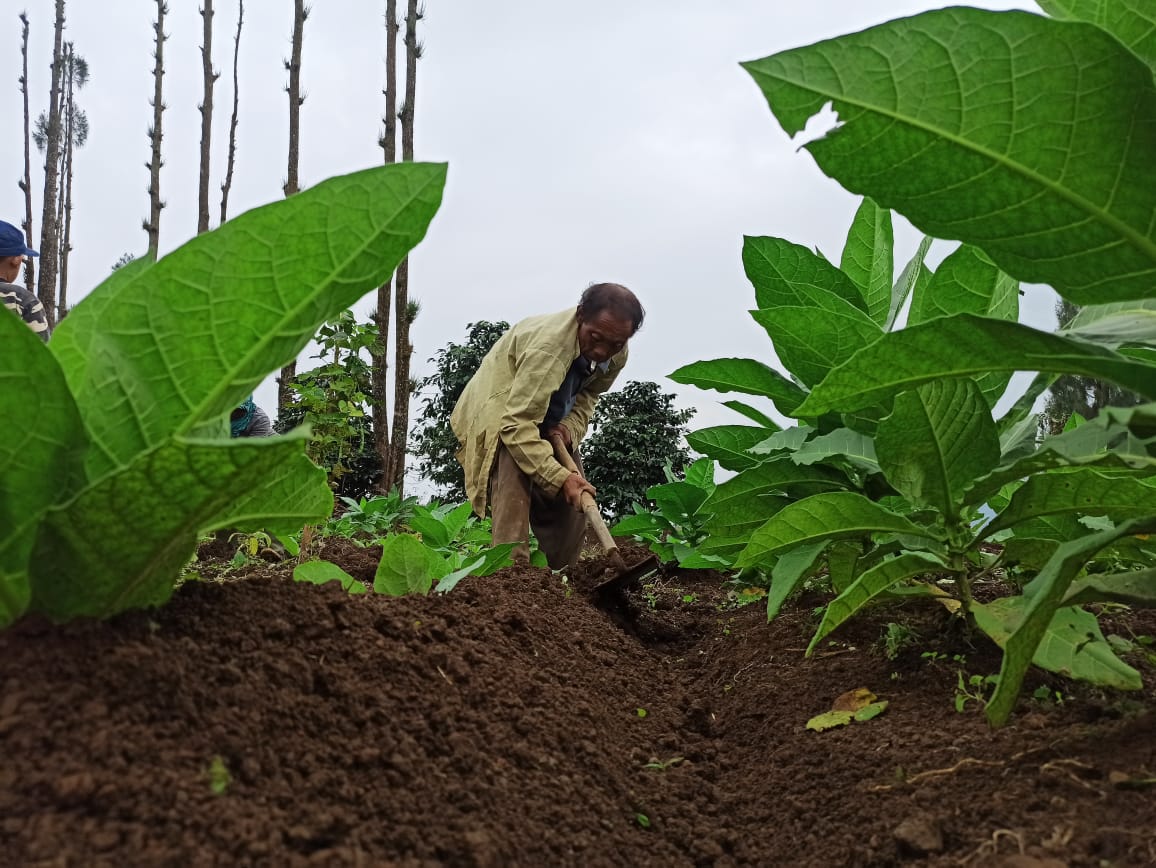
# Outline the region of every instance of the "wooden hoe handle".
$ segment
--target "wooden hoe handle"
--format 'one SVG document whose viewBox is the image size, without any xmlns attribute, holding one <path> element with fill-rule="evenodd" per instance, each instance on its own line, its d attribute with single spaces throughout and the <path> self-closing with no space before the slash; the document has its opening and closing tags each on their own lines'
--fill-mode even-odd
<svg viewBox="0 0 1156 868">
<path fill-rule="evenodd" d="M 617 545 L 608 530 L 596 504 L 589 492 L 583 491 L 581 497 L 583 511 L 605 552 L 609 554 L 617 550 Z M 568 470 L 574 473 L 580 473 L 560 435 L 554 434 L 549 438 L 552 443 L 556 459 Z"/>
</svg>

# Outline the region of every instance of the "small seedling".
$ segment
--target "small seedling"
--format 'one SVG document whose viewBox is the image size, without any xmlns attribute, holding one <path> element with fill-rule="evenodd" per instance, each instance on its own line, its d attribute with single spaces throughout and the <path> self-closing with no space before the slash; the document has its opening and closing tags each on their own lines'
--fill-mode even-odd
<svg viewBox="0 0 1156 868">
<path fill-rule="evenodd" d="M 916 644 L 920 638 L 918 632 L 902 624 L 892 622 L 887 624 L 880 641 L 886 660 L 895 661 L 903 650 Z"/>
<path fill-rule="evenodd" d="M 209 764 L 207 772 L 211 792 L 218 797 L 225 794 L 231 782 L 231 776 L 225 763 L 221 756 L 215 754 Z"/>
<path fill-rule="evenodd" d="M 693 593 L 684 594 L 682 597 L 682 601 L 685 603 L 693 603 L 697 601 L 697 594 Z"/>
<path fill-rule="evenodd" d="M 957 684 L 954 702 L 956 711 L 961 713 L 965 710 L 967 703 L 972 701 L 976 702 L 981 709 L 986 706 L 989 694 L 998 682 L 999 676 L 995 674 L 986 676 L 972 675 L 965 678 L 964 672 L 960 669 L 957 673 Z"/>
<path fill-rule="evenodd" d="M 640 707 L 636 709 L 636 713 L 639 718 L 644 718 L 649 714 L 645 708 Z"/>
<path fill-rule="evenodd" d="M 653 758 L 649 762 L 644 765 L 645 769 L 664 771 L 669 768 L 685 761 L 685 757 L 677 756 L 664 761 Z"/>
<path fill-rule="evenodd" d="M 651 826 L 651 822 L 648 816 L 643 813 L 635 813 L 635 819 L 639 826 L 645 829 L 649 829 Z"/>
</svg>

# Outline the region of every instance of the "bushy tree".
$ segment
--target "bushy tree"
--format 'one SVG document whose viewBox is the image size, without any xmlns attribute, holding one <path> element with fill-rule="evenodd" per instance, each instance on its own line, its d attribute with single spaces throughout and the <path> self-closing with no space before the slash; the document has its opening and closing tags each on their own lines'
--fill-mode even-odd
<svg viewBox="0 0 1156 868">
<path fill-rule="evenodd" d="M 1085 419 L 1094 418 L 1105 406 L 1128 407 L 1141 403 L 1141 396 L 1109 382 L 1079 375 L 1062 375 L 1050 388 L 1046 404 L 1040 416 L 1040 426 L 1045 434 L 1060 434 L 1073 414 L 1077 414 Z M 1057 304 L 1055 310 L 1060 329 L 1068 326 L 1078 313 L 1081 307 L 1061 298 Z"/>
<path fill-rule="evenodd" d="M 681 473 L 691 459 L 684 441 L 688 423 L 694 413 L 693 409 L 677 410 L 674 405 L 675 395 L 661 392 L 656 382 L 630 381 L 622 389 L 602 395 L 591 421 L 591 430 L 581 447 L 587 479 L 598 489 L 598 503 L 604 513 L 618 517 L 629 512 L 632 503 L 646 503 L 646 489 L 666 481 L 664 469 L 668 464 L 674 473 Z"/>
<path fill-rule="evenodd" d="M 331 487 L 337 495 L 361 497 L 373 488 L 382 473 L 382 466 L 373 446 L 371 421 L 366 414 L 367 394 L 369 390 L 369 365 L 360 353 L 376 339 L 376 326 L 358 322 L 350 310 L 321 326 L 316 338 L 321 350 L 313 357 L 322 360 L 318 366 L 297 375 L 290 384 L 293 400 L 279 415 L 275 428 L 281 432 L 290 430 L 305 420 L 311 425 L 311 436 L 306 452 L 313 461 L 327 470 Z"/>
<path fill-rule="evenodd" d="M 440 487 L 441 497 L 451 502 L 465 499 L 464 474 L 455 457 L 458 442 L 450 427 L 450 415 L 464 388 L 477 370 L 487 352 L 509 328 L 508 322 L 479 321 L 468 325 L 467 339 L 464 344 L 449 343 L 429 360 L 435 364 L 436 372 L 420 380 L 419 389 L 426 394 L 413 437 L 411 452 L 417 458 L 423 475 L 430 482 Z"/>
</svg>

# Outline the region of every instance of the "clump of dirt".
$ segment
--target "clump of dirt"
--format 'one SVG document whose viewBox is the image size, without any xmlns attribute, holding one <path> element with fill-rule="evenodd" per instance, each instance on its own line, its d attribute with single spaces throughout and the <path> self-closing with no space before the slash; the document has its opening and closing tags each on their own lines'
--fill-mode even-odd
<svg viewBox="0 0 1156 868">
<path fill-rule="evenodd" d="M 1010 727 L 990 732 L 973 704 L 957 714 L 952 701 L 958 674 L 990 674 L 999 664 L 991 643 L 956 630 L 934 609 L 883 610 L 850 623 L 807 659 L 802 654 L 814 629 L 813 600 L 802 600 L 769 625 L 760 604 L 736 607 L 717 574 L 671 571 L 649 578 L 606 611 L 547 570 L 524 568 L 464 581 L 451 594 L 397 599 L 292 583 L 285 565 L 262 567 L 266 577 L 227 582 L 188 582 L 164 609 L 57 627 L 29 618 L 0 635 L 0 819 L 6 864 L 479 865 L 982 865 L 1019 851 L 1076 866 L 1151 864 L 1156 857 L 1155 791 L 1142 783 L 1156 774 L 1155 672 L 1139 657 L 1148 687 L 1139 695 L 1106 694 L 1060 681 L 1061 698 L 1025 699 Z M 875 720 L 818 734 L 804 725 L 846 690 L 865 686 L 891 705 Z M 887 624 L 901 620 L 918 638 L 888 659 L 879 646 Z M 328 555 L 361 578 L 373 553 L 334 549 Z M 1156 619 L 1131 621 L 1135 632 L 1156 633 Z"/>
</svg>

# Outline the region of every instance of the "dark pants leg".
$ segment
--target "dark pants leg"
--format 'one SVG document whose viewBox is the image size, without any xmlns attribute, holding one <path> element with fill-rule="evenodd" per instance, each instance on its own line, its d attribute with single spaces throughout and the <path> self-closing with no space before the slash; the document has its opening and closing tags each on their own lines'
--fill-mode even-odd
<svg viewBox="0 0 1156 868">
<path fill-rule="evenodd" d="M 524 474 L 504 446 L 499 446 L 497 459 L 490 478 L 490 494 L 492 525 L 492 540 L 495 545 L 507 542 L 519 543 L 512 553 L 516 561 L 528 562 L 529 552 L 528 539 L 531 526 L 551 569 L 561 569 L 577 562 L 585 532 L 586 522 L 584 514 L 573 509 L 561 495 L 551 497 Z M 577 468 L 582 469 L 581 457 L 576 451 L 573 455 Z"/>
</svg>

